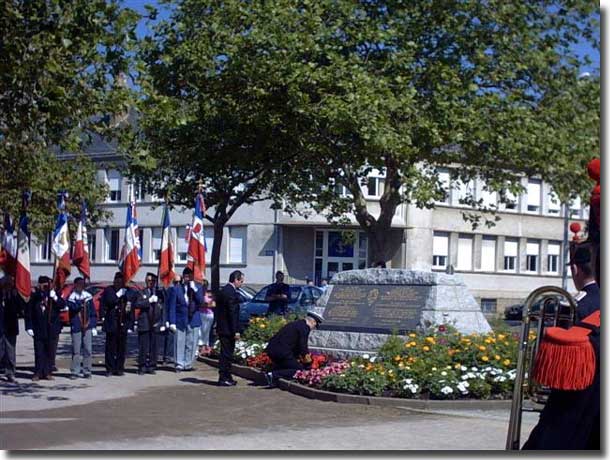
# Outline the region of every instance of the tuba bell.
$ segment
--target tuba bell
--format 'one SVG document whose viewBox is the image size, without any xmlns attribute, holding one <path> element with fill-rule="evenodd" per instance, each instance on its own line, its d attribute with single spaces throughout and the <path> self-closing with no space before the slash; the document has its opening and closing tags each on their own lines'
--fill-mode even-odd
<svg viewBox="0 0 610 460">
<path fill-rule="evenodd" d="M 535 358 L 546 327 L 556 327 L 569 328 L 575 323 L 577 304 L 573 297 L 564 289 L 554 286 L 543 286 L 530 293 L 526 300 L 524 305 L 516 372 L 506 446 L 506 450 L 520 450 L 522 412 L 541 412 L 551 390 L 538 384 L 532 377 L 534 373 Z M 535 330 L 535 336 L 529 336 Z M 527 397 L 527 405 L 523 404 Z"/>
</svg>

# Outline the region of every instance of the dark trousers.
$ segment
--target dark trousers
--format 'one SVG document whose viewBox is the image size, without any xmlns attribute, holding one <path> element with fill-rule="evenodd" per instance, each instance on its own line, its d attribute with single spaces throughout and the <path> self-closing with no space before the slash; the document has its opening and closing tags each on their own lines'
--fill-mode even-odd
<svg viewBox="0 0 610 460">
<path fill-rule="evenodd" d="M 16 362 L 16 336 L 14 335 L 6 336 L 8 335 L 2 335 L 0 338 L 0 364 L 5 370 L 6 376 L 14 376 L 15 372 Z"/>
<path fill-rule="evenodd" d="M 51 360 L 52 356 L 51 347 L 51 339 L 49 338 L 40 339 L 35 336 L 34 337 L 35 365 L 34 374 L 42 378 L 49 376 L 52 370 Z"/>
<path fill-rule="evenodd" d="M 138 367 L 141 369 L 155 369 L 157 362 L 157 335 L 155 331 L 138 332 Z"/>
<path fill-rule="evenodd" d="M 231 369 L 231 363 L 232 363 L 235 346 L 235 338 L 232 336 L 226 336 L 223 335 L 219 336 L 220 344 L 219 374 L 219 380 L 232 380 Z"/>
<path fill-rule="evenodd" d="M 56 365 L 56 354 L 58 346 L 59 339 L 59 335 L 53 334 L 50 337 L 50 351 L 49 364 L 51 368 L 52 372 Z"/>
<path fill-rule="evenodd" d="M 127 334 L 123 333 L 106 333 L 105 354 L 105 365 L 107 371 L 114 372 L 124 371 L 125 358 L 126 350 Z"/>
<path fill-rule="evenodd" d="M 297 371 L 305 368 L 295 357 L 272 357 L 273 366 L 272 375 L 274 379 L 284 378 L 287 379 L 292 379 Z"/>
<path fill-rule="evenodd" d="M 172 361 L 173 353 L 173 335 L 167 328 L 164 332 L 160 332 L 157 337 L 156 342 L 158 346 L 158 350 L 157 355 L 164 363 Z"/>
</svg>

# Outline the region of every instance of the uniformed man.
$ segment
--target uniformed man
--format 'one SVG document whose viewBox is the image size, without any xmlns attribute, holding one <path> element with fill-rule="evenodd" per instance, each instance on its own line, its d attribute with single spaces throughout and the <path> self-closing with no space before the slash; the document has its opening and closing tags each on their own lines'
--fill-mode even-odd
<svg viewBox="0 0 610 460">
<path fill-rule="evenodd" d="M 314 312 L 308 312 L 305 318 L 291 322 L 282 327 L 270 340 L 265 351 L 270 358 L 273 364 L 273 371 L 266 374 L 268 385 L 273 388 L 279 378 L 286 378 L 291 379 L 298 370 L 304 369 L 304 365 L 299 361 L 302 361 L 307 364 L 311 362 L 311 356 L 309 355 L 308 340 L 310 332 L 321 324 L 323 320 L 322 316 Z"/>
<path fill-rule="evenodd" d="M 600 383 L 600 366 L 601 360 L 600 345 L 601 335 L 600 331 L 601 317 L 598 304 L 593 312 L 567 330 L 557 327 L 546 328 L 536 359 L 533 378 L 540 384 L 552 390 L 538 422 L 522 449 L 535 450 L 600 450 L 600 416 L 601 412 Z M 590 263 L 593 268 L 595 278 L 599 286 L 601 275 L 600 271 L 601 213 L 600 159 L 594 159 L 588 165 L 589 176 L 597 182 L 591 194 L 588 230 L 587 248 L 590 252 Z"/>
<path fill-rule="evenodd" d="M 5 371 L 5 377 L 8 382 L 15 382 L 16 356 L 16 340 L 19 332 L 18 319 L 19 315 L 23 310 L 23 302 L 21 298 L 15 290 L 14 279 L 11 275 L 7 275 L 1 280 L 0 301 L 0 362 Z"/>
<path fill-rule="evenodd" d="M 193 281 L 193 271 L 187 267 L 183 271 L 182 282 L 171 287 L 168 291 L 167 307 L 169 315 L 170 329 L 174 333 L 175 367 L 176 373 L 193 370 L 193 364 L 197 354 L 197 346 L 201 323 L 200 309 L 204 302 L 204 288 Z"/>
<path fill-rule="evenodd" d="M 38 287 L 31 297 L 25 309 L 25 316 L 26 332 L 33 338 L 35 355 L 35 368 L 32 380 L 37 381 L 41 379 L 54 380 L 52 375 L 54 355 L 53 350 L 53 343 L 58 335 L 61 325 L 58 329 L 57 323 L 61 324 L 59 316 L 61 311 L 66 307 L 66 303 L 51 287 L 51 279 L 46 276 L 40 276 L 38 280 Z"/>
<path fill-rule="evenodd" d="M 72 343 L 71 379 L 75 379 L 79 377 L 90 379 L 92 374 L 92 343 L 93 337 L 97 335 L 96 323 L 97 317 L 93 303 L 91 294 L 85 290 L 85 280 L 81 277 L 74 278 L 74 289 L 68 297 L 67 302 L 69 313 Z"/>
<path fill-rule="evenodd" d="M 593 268 L 591 265 L 591 249 L 589 244 L 584 243 L 578 245 L 569 263 L 571 269 L 573 281 L 575 286 L 580 292 L 576 299 L 578 305 L 577 314 L 577 318 L 581 320 L 600 308 L 600 292 L 599 287 L 595 279 Z"/>
<path fill-rule="evenodd" d="M 290 295 L 290 288 L 288 284 L 284 283 L 284 275 L 282 271 L 277 271 L 275 276 L 276 278 L 276 282 L 269 286 L 266 299 L 269 303 L 269 306 L 267 314 L 284 315 L 286 314 Z"/>
<path fill-rule="evenodd" d="M 152 273 L 147 273 L 145 280 L 146 286 L 141 294 L 142 298 L 140 304 L 139 311 L 140 311 L 136 324 L 138 336 L 138 374 L 143 375 L 144 373 L 155 374 L 157 363 L 157 334 L 165 331 L 166 329 L 164 322 L 164 293 L 157 285 L 157 276 Z"/>
<path fill-rule="evenodd" d="M 218 385 L 229 387 L 238 384 L 232 377 L 231 372 L 231 363 L 232 363 L 236 340 L 240 340 L 239 327 L 240 298 L 236 290 L 241 287 L 245 281 L 245 276 L 240 270 L 235 270 L 230 274 L 229 283 L 224 286 L 217 296 L 217 306 L 215 310 L 216 328 L 220 343 L 219 378 Z"/>
<path fill-rule="evenodd" d="M 132 309 L 138 306 L 139 296 L 135 290 L 125 286 L 124 277 L 121 272 L 117 272 L 114 278 L 113 285 L 106 288 L 103 293 L 101 299 L 101 310 L 104 316 L 103 321 L 103 329 L 106 333 L 105 352 L 105 356 L 106 376 L 116 375 L 120 376 L 124 375 L 124 367 L 125 361 L 128 330 L 132 329 L 132 317 L 131 313 Z"/>
</svg>

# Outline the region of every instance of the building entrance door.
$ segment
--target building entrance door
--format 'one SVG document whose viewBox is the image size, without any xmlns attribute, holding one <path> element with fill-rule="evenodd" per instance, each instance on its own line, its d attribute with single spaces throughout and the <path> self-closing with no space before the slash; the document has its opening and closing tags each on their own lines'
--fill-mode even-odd
<svg viewBox="0 0 610 460">
<path fill-rule="evenodd" d="M 347 243 L 340 230 L 316 230 L 314 269 L 314 281 L 316 285 L 320 285 L 322 279 L 326 279 L 330 280 L 334 275 L 340 272 L 357 268 L 366 268 L 367 250 L 367 241 L 365 232 L 355 231 L 355 238 Z"/>
</svg>

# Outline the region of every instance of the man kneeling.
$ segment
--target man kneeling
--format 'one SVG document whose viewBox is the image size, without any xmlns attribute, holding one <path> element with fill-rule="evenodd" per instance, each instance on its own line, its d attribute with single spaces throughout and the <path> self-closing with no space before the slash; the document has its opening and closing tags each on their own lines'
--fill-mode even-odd
<svg viewBox="0 0 610 460">
<path fill-rule="evenodd" d="M 308 348 L 308 338 L 311 331 L 321 324 L 323 320 L 322 316 L 314 312 L 308 312 L 306 318 L 288 323 L 277 332 L 270 340 L 265 351 L 270 358 L 273 364 L 273 371 L 266 374 L 267 380 L 270 387 L 274 386 L 279 378 L 286 378 L 291 379 L 298 370 L 302 370 L 305 367 L 299 362 L 299 358 L 311 361 Z"/>
</svg>

